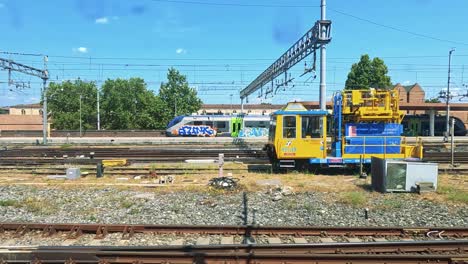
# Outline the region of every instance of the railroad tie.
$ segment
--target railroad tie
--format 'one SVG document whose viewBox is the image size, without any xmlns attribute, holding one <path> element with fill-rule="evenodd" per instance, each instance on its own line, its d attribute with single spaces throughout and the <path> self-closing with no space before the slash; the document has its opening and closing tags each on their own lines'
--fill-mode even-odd
<svg viewBox="0 0 468 264">
<path fill-rule="evenodd" d="M 362 241 L 361 239 L 354 237 L 348 237 L 345 239 L 349 242 L 354 243 L 361 243 Z"/>
<path fill-rule="evenodd" d="M 169 244 L 171 245 L 174 246 L 182 246 L 184 244 L 184 240 L 182 239 L 177 239 L 173 241 Z"/>
<path fill-rule="evenodd" d="M 373 240 L 375 242 L 387 242 L 389 241 L 385 238 L 381 237 L 374 237 Z"/>
<path fill-rule="evenodd" d="M 15 239 L 8 239 L 10 240 L 6 240 L 1 243 L 0 246 L 13 246 L 17 244 L 17 240 Z"/>
<path fill-rule="evenodd" d="M 304 238 L 302 237 L 294 237 L 293 240 L 295 244 L 305 244 L 309 242 Z"/>
<path fill-rule="evenodd" d="M 335 242 L 332 238 L 328 237 L 320 237 L 320 241 L 323 243 L 335 243 L 336 241 Z"/>
<path fill-rule="evenodd" d="M 208 237 L 199 237 L 198 239 L 197 237 L 196 244 L 197 245 L 209 245 L 210 243 L 210 238 Z"/>
<path fill-rule="evenodd" d="M 271 244 L 281 244 L 282 242 L 280 238 L 276 237 L 268 237 L 268 243 Z"/>
<path fill-rule="evenodd" d="M 221 239 L 221 244 L 230 244 L 228 245 L 234 244 L 234 237 L 232 236 L 223 236 Z"/>
</svg>

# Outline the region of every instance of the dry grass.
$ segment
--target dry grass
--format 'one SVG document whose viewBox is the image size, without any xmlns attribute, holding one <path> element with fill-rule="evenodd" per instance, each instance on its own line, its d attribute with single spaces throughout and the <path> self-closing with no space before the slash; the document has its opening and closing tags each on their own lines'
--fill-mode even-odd
<svg viewBox="0 0 468 264">
<path fill-rule="evenodd" d="M 28 197 L 27 197 L 20 201 L 17 201 L 14 205 L 14 206 L 19 208 L 23 208 L 30 212 L 35 213 L 39 213 L 44 215 L 48 215 L 52 214 L 58 210 L 57 206 L 53 200 L 43 198 L 39 198 L 32 196 Z"/>
<path fill-rule="evenodd" d="M 71 189 L 82 188 L 106 188 L 111 187 L 126 190 L 133 189 L 149 191 L 159 193 L 166 193 L 183 191 L 207 193 L 214 196 L 225 194 L 229 191 L 217 190 L 206 185 L 211 178 L 218 176 L 216 172 L 208 171 L 204 174 L 192 174 L 191 170 L 199 168 L 210 168 L 218 166 L 214 164 L 165 164 L 152 164 L 151 167 L 158 169 L 171 168 L 175 167 L 188 170 L 182 175 L 176 175 L 174 184 L 157 185 L 154 179 L 129 180 L 117 180 L 118 176 L 113 177 L 108 173 L 104 178 L 86 177 L 74 181 L 66 180 L 49 180 L 44 177 L 17 174 L 21 172 L 11 172 L 0 177 L 0 185 L 23 184 L 39 187 L 43 186 L 51 188 Z M 267 180 L 278 182 L 282 185 L 292 187 L 295 193 L 308 192 L 323 192 L 335 194 L 336 199 L 330 202 L 336 201 L 349 204 L 353 206 L 364 206 L 367 200 L 382 195 L 370 191 L 370 178 L 363 180 L 351 175 L 335 175 L 331 176 L 302 173 L 276 174 L 265 173 L 243 172 L 235 171 L 241 169 L 246 169 L 248 165 L 233 163 L 227 163 L 224 167 L 224 176 L 231 172 L 233 177 L 238 178 L 240 187 L 236 192 L 243 191 L 251 192 L 266 191 L 273 187 L 260 182 Z M 468 196 L 468 182 L 464 176 L 454 175 L 439 175 L 439 189 L 437 193 L 430 193 L 412 196 L 416 199 L 421 199 L 444 203 L 449 202 L 467 204 Z M 392 197 L 400 194 L 392 194 L 389 199 L 378 206 L 384 209 L 399 208 L 402 203 Z M 12 202 L 6 201 L 0 201 L 0 206 L 7 206 Z M 34 203 L 30 201 L 30 207 L 35 208 Z M 122 207 L 129 206 L 122 202 Z"/>
</svg>

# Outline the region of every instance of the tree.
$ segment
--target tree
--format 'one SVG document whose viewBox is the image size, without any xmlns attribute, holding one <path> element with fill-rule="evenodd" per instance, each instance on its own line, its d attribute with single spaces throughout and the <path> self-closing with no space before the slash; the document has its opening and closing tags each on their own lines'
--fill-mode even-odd
<svg viewBox="0 0 468 264">
<path fill-rule="evenodd" d="M 48 99 L 48 112 L 52 117 L 52 127 L 61 130 L 78 130 L 80 126 L 80 95 L 81 97 L 81 118 L 83 130 L 91 129 L 95 129 L 97 125 L 97 110 L 96 106 L 97 102 L 97 85 L 93 82 L 85 82 L 81 80 L 76 80 L 75 82 L 67 81 L 60 83 L 50 82 L 46 95 Z"/>
<path fill-rule="evenodd" d="M 114 80 L 107 79 L 102 87 L 102 101 L 101 103 L 103 128 L 108 129 L 155 129 L 164 128 L 166 125 L 165 121 L 164 104 L 159 97 L 155 95 L 152 91 L 148 90 L 147 86 L 143 79 L 139 78 L 131 78 L 127 80 L 118 78 Z"/>
<path fill-rule="evenodd" d="M 348 75 L 345 85 L 345 89 L 360 89 L 379 88 L 383 88 L 387 89 L 392 86 L 390 77 L 386 75 L 388 74 L 388 69 L 383 60 L 377 57 L 371 61 L 368 55 L 364 53 L 361 57 L 359 62 L 352 65 L 351 69 Z"/>
<path fill-rule="evenodd" d="M 160 88 L 159 93 L 160 98 L 164 101 L 167 107 L 169 113 L 172 113 L 172 117 L 179 115 L 188 115 L 198 111 L 202 105 L 202 101 L 197 97 L 197 93 L 194 88 L 190 88 L 187 81 L 185 76 L 181 74 L 175 69 L 171 67 L 167 75 L 168 83 L 162 83 Z"/>
<path fill-rule="evenodd" d="M 425 103 L 441 103 L 440 99 L 438 98 L 433 98 L 431 99 L 427 99 L 426 98 Z"/>
</svg>

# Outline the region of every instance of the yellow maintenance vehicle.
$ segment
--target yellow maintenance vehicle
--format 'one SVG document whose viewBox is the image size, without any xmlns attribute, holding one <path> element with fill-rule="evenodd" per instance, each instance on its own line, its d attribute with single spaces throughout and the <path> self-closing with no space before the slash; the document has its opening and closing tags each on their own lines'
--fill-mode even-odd
<svg viewBox="0 0 468 264">
<path fill-rule="evenodd" d="M 399 159 L 422 159 L 423 151 L 421 141 L 411 145 L 406 142 L 406 138 L 401 136 L 402 132 L 401 122 L 404 116 L 403 112 L 399 110 L 399 99 L 397 90 L 345 90 L 333 95 L 333 109 L 331 115 L 328 111 L 318 110 L 308 110 L 299 102 L 290 103 L 283 109 L 272 113 L 268 143 L 265 148 L 272 163 L 274 170 L 289 168 L 302 169 L 309 168 L 315 165 L 323 167 L 354 167 L 358 165 L 362 166 L 370 163 L 372 157 Z M 326 139 L 331 139 L 330 144 Z"/>
</svg>

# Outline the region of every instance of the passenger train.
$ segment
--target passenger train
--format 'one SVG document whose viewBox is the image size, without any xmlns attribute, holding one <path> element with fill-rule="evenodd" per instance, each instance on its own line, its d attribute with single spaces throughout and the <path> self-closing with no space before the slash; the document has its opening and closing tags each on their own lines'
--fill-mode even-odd
<svg viewBox="0 0 468 264">
<path fill-rule="evenodd" d="M 178 116 L 169 122 L 166 131 L 166 136 L 218 136 L 241 137 L 267 137 L 270 118 L 268 115 L 193 115 L 189 116 Z"/>
<path fill-rule="evenodd" d="M 403 136 L 430 136 L 429 123 L 429 115 L 406 115 L 405 116 L 402 122 L 403 128 Z M 443 136 L 446 129 L 446 116 L 435 116 L 434 125 L 434 136 Z M 454 136 L 466 136 L 467 132 L 465 125 L 462 120 L 457 117 L 450 117 L 455 120 L 454 129 Z"/>
<path fill-rule="evenodd" d="M 166 136 L 215 136 L 246 137 L 268 137 L 269 121 L 270 117 L 263 115 L 197 115 L 195 116 L 179 116 L 173 119 L 168 125 L 166 131 Z M 429 115 L 405 115 L 401 123 L 403 126 L 403 136 L 429 136 Z M 435 136 L 442 136 L 446 129 L 445 120 L 445 116 L 436 116 L 434 128 Z M 467 130 L 461 119 L 454 117 L 455 121 L 454 136 L 463 136 L 467 135 Z M 332 126 L 331 122 L 332 118 L 329 118 L 327 126 L 330 134 Z"/>
</svg>

